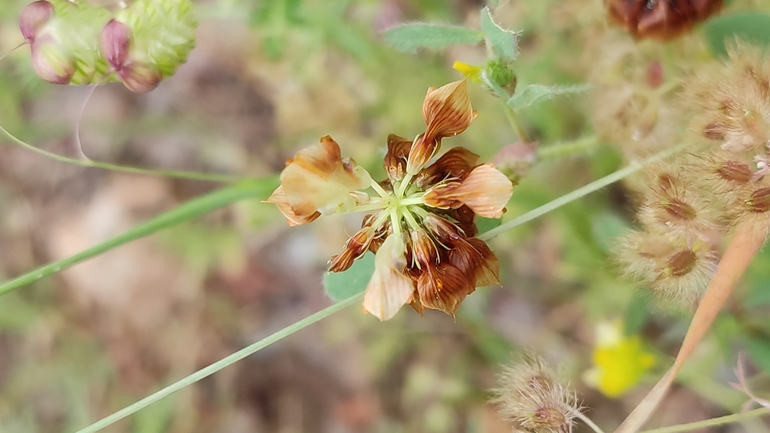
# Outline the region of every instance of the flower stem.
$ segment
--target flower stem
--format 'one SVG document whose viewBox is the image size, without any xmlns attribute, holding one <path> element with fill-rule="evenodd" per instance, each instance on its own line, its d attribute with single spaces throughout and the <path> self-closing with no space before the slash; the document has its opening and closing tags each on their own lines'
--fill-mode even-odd
<svg viewBox="0 0 770 433">
<path fill-rule="evenodd" d="M 594 135 L 579 138 L 573 141 L 562 142 L 546 146 L 538 147 L 536 153 L 538 161 L 558 159 L 580 154 L 584 154 L 593 150 L 599 147 L 603 144 L 601 140 Z"/>
<path fill-rule="evenodd" d="M 262 349 L 291 335 L 360 301 L 364 294 L 358 294 L 334 304 L 305 318 L 246 347 L 172 384 L 104 418 L 97 422 L 77 431 L 77 433 L 94 433 L 160 400 L 233 364 Z"/>
<path fill-rule="evenodd" d="M 174 170 L 156 170 L 124 166 L 94 161 L 90 159 L 81 160 L 67 157 L 40 149 L 20 139 L 11 133 L 0 124 L 0 130 L 5 134 L 14 142 L 22 147 L 39 154 L 53 159 L 58 161 L 72 164 L 84 167 L 90 167 L 135 174 L 195 180 L 212 182 L 227 183 L 236 183 L 246 179 L 225 175 Z"/>
<path fill-rule="evenodd" d="M 548 213 L 560 207 L 607 186 L 624 178 L 642 169 L 646 165 L 664 159 L 682 150 L 683 146 L 680 145 L 663 151 L 656 154 L 644 161 L 631 163 L 630 165 L 558 198 L 548 203 L 511 220 L 501 225 L 478 236 L 479 239 L 487 241 L 502 233 L 522 224 Z"/>
<path fill-rule="evenodd" d="M 579 410 L 573 410 L 574 415 L 589 427 L 596 433 L 604 433 L 604 431 L 587 416 Z"/>
<path fill-rule="evenodd" d="M 387 193 L 378 182 L 372 180 L 370 186 L 376 191 L 378 195 L 384 199 L 389 200 L 391 195 Z"/>
<path fill-rule="evenodd" d="M 652 429 L 643 431 L 640 433 L 673 433 L 689 431 L 711 427 L 719 426 L 731 423 L 738 422 L 765 415 L 770 415 L 770 409 L 766 408 L 762 408 L 742 413 L 729 415 L 696 422 Z"/>
<path fill-rule="evenodd" d="M 273 178 L 255 182 L 245 182 L 238 185 L 215 191 L 209 194 L 183 204 L 142 224 L 137 226 L 122 234 L 86 250 L 74 255 L 38 268 L 11 280 L 0 284 L 0 295 L 2 295 L 45 278 L 77 264 L 132 241 L 144 237 L 216 209 L 244 199 L 266 197 L 276 184 Z"/>
<path fill-rule="evenodd" d="M 406 206 L 420 205 L 424 204 L 424 198 L 423 196 L 420 196 L 416 197 L 411 197 L 405 198 L 399 201 L 399 204 Z"/>
<path fill-rule="evenodd" d="M 521 142 L 529 143 L 530 141 L 520 123 L 516 113 L 507 103 L 511 96 L 500 86 L 492 80 L 489 77 L 486 71 L 481 71 L 481 78 L 484 84 L 492 90 L 496 95 L 502 99 L 506 116 L 511 126 Z"/>
</svg>

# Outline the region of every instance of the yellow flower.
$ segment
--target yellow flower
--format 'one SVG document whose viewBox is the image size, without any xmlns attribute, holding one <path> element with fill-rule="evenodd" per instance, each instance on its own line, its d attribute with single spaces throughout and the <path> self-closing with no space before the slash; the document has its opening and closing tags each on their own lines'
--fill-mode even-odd
<svg viewBox="0 0 770 433">
<path fill-rule="evenodd" d="M 613 398 L 619 397 L 627 392 L 639 383 L 642 378 L 656 363 L 656 357 L 644 349 L 642 341 L 639 336 L 624 336 L 622 329 L 622 325 L 620 321 L 602 322 L 597 326 L 596 345 L 593 354 L 594 367 L 585 373 L 584 380 L 587 384 L 597 389 L 607 396 Z"/>
<path fill-rule="evenodd" d="M 473 82 L 478 83 L 481 81 L 481 73 L 483 69 L 481 66 L 471 65 L 459 61 L 455 61 L 452 68 L 456 70 Z"/>
</svg>

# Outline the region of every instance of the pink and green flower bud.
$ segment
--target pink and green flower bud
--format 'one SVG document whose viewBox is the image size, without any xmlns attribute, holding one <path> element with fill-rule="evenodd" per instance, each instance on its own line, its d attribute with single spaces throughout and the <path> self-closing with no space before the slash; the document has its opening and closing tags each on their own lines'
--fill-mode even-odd
<svg viewBox="0 0 770 433">
<path fill-rule="evenodd" d="M 195 47 L 195 30 L 197 26 L 197 19 L 191 0 L 138 0 L 129 7 L 117 13 L 114 21 L 104 28 L 102 44 L 104 50 L 106 43 L 119 43 L 109 52 L 104 52 L 105 57 L 115 61 L 120 65 L 133 65 L 134 72 L 128 77 L 120 76 L 128 88 L 130 84 L 136 89 L 148 88 L 146 79 L 162 79 L 173 75 L 180 66 L 185 63 L 190 52 Z M 122 58 L 113 56 L 124 53 L 116 48 L 123 49 L 128 43 L 128 52 L 122 63 L 117 61 Z M 133 86 L 140 81 L 144 86 Z M 125 25 L 124 29 L 117 24 Z"/>
<path fill-rule="evenodd" d="M 110 13 L 105 9 L 92 6 L 85 2 L 73 2 L 65 0 L 50 0 L 46 2 L 34 2 L 24 12 L 20 20 L 20 29 L 25 39 L 30 43 L 35 70 L 41 78 L 51 83 L 80 85 L 92 83 L 104 79 L 109 67 L 99 51 L 99 33 L 110 18 Z"/>
<path fill-rule="evenodd" d="M 32 44 L 35 40 L 39 31 L 52 17 L 54 13 L 54 7 L 49 1 L 35 1 L 27 6 L 22 13 L 19 20 L 19 26 L 22 34 L 26 42 Z"/>
</svg>

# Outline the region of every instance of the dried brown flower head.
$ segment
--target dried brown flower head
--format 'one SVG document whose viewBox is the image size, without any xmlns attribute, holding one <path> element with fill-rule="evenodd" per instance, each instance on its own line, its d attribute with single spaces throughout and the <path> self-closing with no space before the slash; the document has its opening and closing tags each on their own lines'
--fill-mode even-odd
<svg viewBox="0 0 770 433">
<path fill-rule="evenodd" d="M 479 156 L 461 147 L 450 149 L 430 165 L 430 160 L 439 149 L 441 139 L 463 132 L 476 116 L 468 97 L 464 80 L 428 91 L 422 108 L 427 130 L 412 141 L 392 134 L 388 138 L 384 166 L 388 178 L 381 182 L 373 181 L 368 173 L 349 159 L 342 158 L 338 144 L 329 137 L 322 138 L 321 143 L 302 150 L 287 165 L 281 175 L 281 185 L 267 201 L 276 205 L 292 225 L 309 223 L 323 214 L 362 211 L 371 213 L 364 218 L 361 229 L 346 242 L 343 252 L 330 259 L 330 272 L 343 272 L 368 251 L 375 253 L 375 270 L 366 290 L 363 306 L 366 311 L 382 320 L 390 320 L 404 305 L 409 304 L 421 314 L 425 308 L 441 310 L 453 316 L 465 297 L 480 286 L 498 284 L 498 260 L 486 244 L 476 237 L 475 215 L 493 218 L 501 217 L 514 188 L 510 180 L 490 164 L 478 164 Z M 376 191 L 374 196 L 362 191 L 369 187 Z"/>
<path fill-rule="evenodd" d="M 676 37 L 688 31 L 697 23 L 703 21 L 721 9 L 723 0 L 607 0 L 607 6 L 609 15 L 612 20 L 623 26 L 636 38 L 649 38 L 661 40 L 668 40 Z"/>
<path fill-rule="evenodd" d="M 514 430 L 531 433 L 566 433 L 572 430 L 573 421 L 580 409 L 575 392 L 559 383 L 553 369 L 541 358 L 530 355 L 519 361 L 505 367 L 498 377 L 498 387 L 492 391 L 495 396 L 491 401 L 497 404 L 501 415 L 513 424 Z"/>
</svg>

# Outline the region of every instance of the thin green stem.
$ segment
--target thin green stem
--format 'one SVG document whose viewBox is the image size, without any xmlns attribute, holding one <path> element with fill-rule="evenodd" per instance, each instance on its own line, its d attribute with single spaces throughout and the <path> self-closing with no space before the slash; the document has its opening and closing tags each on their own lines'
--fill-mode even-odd
<svg viewBox="0 0 770 433">
<path fill-rule="evenodd" d="M 233 364 L 274 343 L 279 341 L 348 307 L 355 304 L 361 300 L 364 294 L 358 294 L 340 302 L 336 303 L 258 341 L 172 384 L 108 416 L 93 424 L 78 431 L 77 433 L 94 433 L 152 404 Z"/>
<path fill-rule="evenodd" d="M 579 410 L 574 410 L 573 412 L 575 416 L 579 419 L 584 423 L 596 433 L 604 433 L 604 431 L 595 423 L 587 416 Z"/>
<path fill-rule="evenodd" d="M 509 122 L 516 135 L 518 136 L 520 142 L 524 143 L 528 143 L 530 142 L 528 137 L 520 123 L 518 116 L 512 108 L 507 105 L 506 101 L 503 102 L 504 111 Z"/>
<path fill-rule="evenodd" d="M 673 433 L 689 431 L 728 424 L 738 422 L 765 415 L 770 415 L 770 409 L 766 408 L 761 408 L 750 411 L 696 422 L 652 429 L 643 431 L 639 433 Z"/>
<path fill-rule="evenodd" d="M 537 148 L 536 154 L 539 161 L 564 158 L 569 156 L 585 154 L 598 148 L 604 143 L 596 136 L 586 136 L 573 141 L 563 142 Z"/>
<path fill-rule="evenodd" d="M 137 226 L 126 232 L 107 241 L 74 255 L 41 267 L 4 283 L 0 284 L 0 296 L 14 290 L 33 283 L 117 247 L 193 218 L 243 199 L 256 198 L 264 198 L 272 189 L 276 183 L 272 178 L 260 181 L 252 181 L 244 182 L 238 185 L 221 189 L 183 204 L 142 224 Z"/>
<path fill-rule="evenodd" d="M 360 205 L 356 206 L 351 210 L 354 212 L 366 212 L 383 209 L 387 207 L 389 203 L 382 201 L 376 201 L 378 202 L 371 203 L 364 205 Z"/>
<path fill-rule="evenodd" d="M 71 158 L 60 155 L 40 149 L 20 139 L 11 133 L 0 124 L 0 130 L 9 137 L 12 141 L 26 149 L 58 161 L 72 164 L 84 167 L 90 167 L 122 172 L 143 175 L 156 176 L 224 183 L 236 183 L 245 179 L 232 176 L 207 173 L 201 173 L 177 170 L 156 170 L 124 166 L 95 161 L 88 159 L 83 160 Z"/>
<path fill-rule="evenodd" d="M 372 180 L 370 184 L 370 185 L 378 194 L 382 198 L 386 199 L 390 199 L 390 194 L 387 193 L 378 182 Z"/>
<path fill-rule="evenodd" d="M 405 198 L 399 201 L 400 204 L 404 206 L 421 205 L 425 203 L 424 201 L 424 197 L 421 195 L 417 197 L 411 197 Z"/>
<path fill-rule="evenodd" d="M 513 130 L 521 142 L 528 143 L 530 142 L 523 128 L 520 123 L 516 113 L 507 103 L 511 96 L 500 86 L 492 80 L 489 77 L 486 71 L 482 71 L 481 78 L 485 85 L 494 92 L 497 96 L 501 98 L 503 103 L 506 116 Z"/>
<path fill-rule="evenodd" d="M 582 197 L 603 188 L 628 176 L 640 170 L 646 165 L 666 158 L 682 150 L 683 146 L 679 146 L 662 151 L 644 161 L 631 163 L 630 165 L 558 198 L 548 203 L 511 220 L 501 225 L 478 236 L 482 240 L 487 241 L 510 229 L 539 217 Z"/>
</svg>

